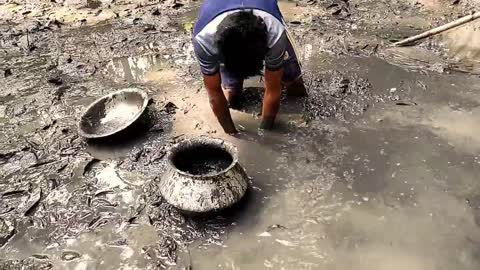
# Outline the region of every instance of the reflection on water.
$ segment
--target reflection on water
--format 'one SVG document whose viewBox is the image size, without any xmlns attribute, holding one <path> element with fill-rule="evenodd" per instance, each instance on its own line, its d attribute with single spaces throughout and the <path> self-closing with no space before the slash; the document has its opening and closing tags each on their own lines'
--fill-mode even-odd
<svg viewBox="0 0 480 270">
<path fill-rule="evenodd" d="M 384 57 L 387 61 L 400 66 L 407 68 L 412 71 L 422 72 L 427 70 L 434 71 L 443 72 L 444 65 L 444 61 L 435 53 L 429 50 L 417 47 L 391 47 L 393 48 L 388 48 L 381 52 L 382 57 Z"/>
<path fill-rule="evenodd" d="M 390 47 L 378 53 L 384 58 L 391 63 L 416 71 L 424 72 L 425 71 L 434 71 L 442 73 L 446 71 L 457 71 L 474 74 L 480 74 L 480 21 L 475 21 L 453 29 L 441 34 L 437 37 L 446 49 L 446 53 L 452 60 L 447 61 L 436 52 L 419 46 L 405 47 Z"/>
<path fill-rule="evenodd" d="M 109 226 L 95 233 L 89 233 L 81 235 L 76 239 L 68 239 L 66 245 L 58 248 L 60 250 L 72 250 L 79 254 L 80 258 L 70 261 L 65 261 L 59 262 L 61 269 L 140 269 L 145 266 L 147 261 L 142 253 L 142 248 L 155 244 L 158 239 L 157 234 L 153 227 L 144 225 L 129 226 L 123 225 L 118 227 Z"/>
<path fill-rule="evenodd" d="M 480 21 L 478 20 L 466 24 L 448 31 L 441 36 L 445 45 L 447 46 L 449 55 L 461 61 L 466 66 L 461 68 L 464 71 L 480 74 Z"/>
<path fill-rule="evenodd" d="M 165 61 L 161 55 L 151 54 L 152 55 L 147 55 L 131 57 L 122 57 L 111 60 L 107 67 L 107 72 L 114 75 L 116 78 L 130 82 L 168 81 L 173 81 L 175 78 L 175 73 L 165 67 Z"/>
</svg>

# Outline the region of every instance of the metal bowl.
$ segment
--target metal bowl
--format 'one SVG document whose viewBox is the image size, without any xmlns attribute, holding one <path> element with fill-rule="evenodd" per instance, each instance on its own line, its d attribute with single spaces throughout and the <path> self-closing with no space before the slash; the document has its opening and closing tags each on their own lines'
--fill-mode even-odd
<svg viewBox="0 0 480 270">
<path fill-rule="evenodd" d="M 78 127 L 79 135 L 85 138 L 93 139 L 96 138 L 101 138 L 113 135 L 125 129 L 135 122 L 142 114 L 145 110 L 148 104 L 148 98 L 147 94 L 139 89 L 133 88 L 125 89 L 107 95 L 93 102 L 86 110 L 80 120 Z"/>
</svg>

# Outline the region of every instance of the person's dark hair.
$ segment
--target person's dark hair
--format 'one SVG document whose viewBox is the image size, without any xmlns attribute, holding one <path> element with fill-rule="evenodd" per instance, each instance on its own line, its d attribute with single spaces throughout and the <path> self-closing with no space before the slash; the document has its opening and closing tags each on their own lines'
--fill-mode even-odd
<svg viewBox="0 0 480 270">
<path fill-rule="evenodd" d="M 268 50 L 267 43 L 267 28 L 265 23 L 262 18 L 255 16 L 252 11 L 240 11 L 227 16 L 220 24 L 215 35 L 215 40 L 224 63 L 226 69 L 234 75 L 246 78 L 257 75 L 260 75 L 263 69 L 265 56 Z"/>
</svg>

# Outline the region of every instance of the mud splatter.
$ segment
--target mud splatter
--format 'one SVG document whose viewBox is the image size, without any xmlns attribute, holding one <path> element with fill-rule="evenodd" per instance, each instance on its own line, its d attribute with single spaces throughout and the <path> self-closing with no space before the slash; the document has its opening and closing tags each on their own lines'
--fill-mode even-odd
<svg viewBox="0 0 480 270">
<path fill-rule="evenodd" d="M 313 75 L 307 75 L 306 78 L 309 90 L 309 96 L 305 102 L 305 118 L 309 120 L 315 119 L 338 118 L 345 120 L 352 116 L 357 116 L 363 114 L 373 103 L 377 102 L 371 90 L 371 85 L 367 80 L 357 77 L 348 77 L 338 72 L 334 72 L 328 76 L 321 76 L 309 77 Z"/>
</svg>

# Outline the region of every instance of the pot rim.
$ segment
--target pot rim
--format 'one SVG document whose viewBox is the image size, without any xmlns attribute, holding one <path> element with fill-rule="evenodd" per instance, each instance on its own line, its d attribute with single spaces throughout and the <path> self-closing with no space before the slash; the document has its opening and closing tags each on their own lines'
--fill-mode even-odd
<svg viewBox="0 0 480 270">
<path fill-rule="evenodd" d="M 222 139 L 206 136 L 202 136 L 198 137 L 192 138 L 187 138 L 178 143 L 171 147 L 169 151 L 167 157 L 169 167 L 179 174 L 193 179 L 202 180 L 215 180 L 215 177 L 225 174 L 238 164 L 238 151 L 237 147 L 230 143 Z M 176 167 L 173 161 L 173 157 L 176 152 L 176 150 L 186 144 L 199 144 L 204 143 L 216 144 L 230 155 L 232 156 L 232 161 L 230 165 L 226 168 L 218 172 L 210 174 L 202 175 L 195 175 L 181 170 Z"/>
</svg>

